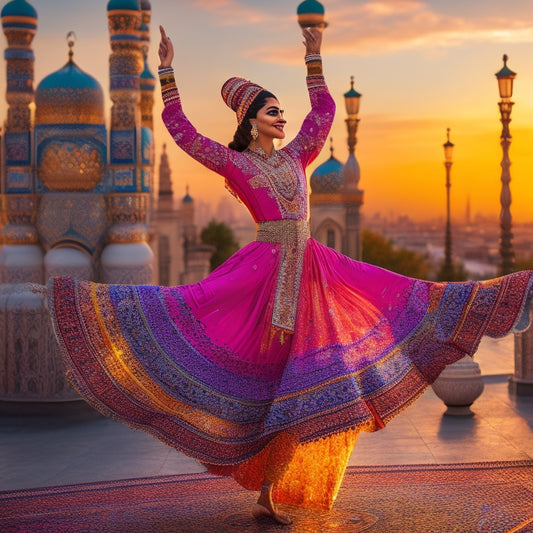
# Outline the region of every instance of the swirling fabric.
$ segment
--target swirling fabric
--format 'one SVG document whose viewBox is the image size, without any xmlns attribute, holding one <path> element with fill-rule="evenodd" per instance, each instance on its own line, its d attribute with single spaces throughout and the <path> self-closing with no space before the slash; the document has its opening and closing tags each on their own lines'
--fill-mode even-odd
<svg viewBox="0 0 533 533">
<path fill-rule="evenodd" d="M 377 431 L 423 393 L 447 365 L 475 352 L 483 335 L 500 336 L 527 325 L 532 272 L 523 272 L 484 282 L 436 283 L 412 279 L 347 258 L 309 237 L 306 167 L 319 153 L 333 120 L 334 104 L 320 75 L 308 78 L 311 110 L 295 140 L 270 156 L 257 149 L 235 152 L 197 133 L 185 116 L 168 68 L 163 74 L 166 100 L 163 116 L 171 135 L 184 150 L 224 177 L 258 223 L 258 237 L 199 283 L 179 287 L 107 285 L 61 277 L 50 280 L 49 296 L 53 322 L 64 356 L 68 374 L 84 398 L 102 413 L 147 432 L 205 464 L 212 473 L 233 476 L 244 488 L 259 489 L 265 477 L 275 482 L 274 500 L 310 507 L 329 508 L 333 503 L 359 430 Z"/>
</svg>

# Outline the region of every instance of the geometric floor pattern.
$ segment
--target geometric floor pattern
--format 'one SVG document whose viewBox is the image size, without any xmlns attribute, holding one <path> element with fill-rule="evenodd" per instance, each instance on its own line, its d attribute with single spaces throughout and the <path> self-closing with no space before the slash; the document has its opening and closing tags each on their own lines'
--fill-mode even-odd
<svg viewBox="0 0 533 533">
<path fill-rule="evenodd" d="M 255 521 L 248 511 L 258 495 L 240 488 L 232 479 L 203 474 L 167 476 L 34 489 L 0 493 L 0 530 L 4 533 L 54 532 L 191 533 L 260 533 L 281 531 L 295 533 L 360 533 L 472 533 L 481 532 L 504 533 L 533 533 L 533 460 L 465 464 L 349 467 L 337 500 L 331 512 L 311 511 L 291 506 L 279 506 L 294 519 L 290 526 L 281 526 L 267 521 Z"/>
</svg>

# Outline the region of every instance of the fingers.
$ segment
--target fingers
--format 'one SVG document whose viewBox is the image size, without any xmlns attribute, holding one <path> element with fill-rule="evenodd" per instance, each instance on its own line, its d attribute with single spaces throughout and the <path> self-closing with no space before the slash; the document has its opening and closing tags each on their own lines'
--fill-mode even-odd
<svg viewBox="0 0 533 533">
<path fill-rule="evenodd" d="M 311 27 L 303 27 L 302 30 L 302 34 L 304 38 L 304 44 L 306 48 L 309 53 L 319 53 L 321 45 L 322 37 L 322 33 L 317 28 Z"/>
</svg>

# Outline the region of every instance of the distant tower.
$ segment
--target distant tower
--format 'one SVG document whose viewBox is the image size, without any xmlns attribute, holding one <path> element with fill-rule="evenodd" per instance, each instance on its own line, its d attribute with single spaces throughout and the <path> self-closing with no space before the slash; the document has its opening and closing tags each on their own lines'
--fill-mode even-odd
<svg viewBox="0 0 533 533">
<path fill-rule="evenodd" d="M 172 187 L 171 171 L 165 144 L 162 151 L 159 167 L 159 189 L 157 207 L 154 213 L 154 225 L 157 236 L 157 284 L 168 286 L 178 285 L 180 281 L 180 276 L 184 269 L 182 226 L 179 212 L 174 204 L 174 199 Z"/>
<path fill-rule="evenodd" d="M 465 221 L 467 226 L 470 226 L 471 224 L 471 202 L 470 195 L 468 195 L 467 200 L 466 206 Z"/>
<path fill-rule="evenodd" d="M 195 221 L 195 207 L 193 198 L 189 195 L 189 187 L 187 184 L 186 193 L 181 202 L 181 215 L 183 226 L 184 271 L 181 277 L 181 284 L 189 284 L 197 282 L 203 279 L 209 274 L 210 264 L 210 258 L 215 250 L 213 246 L 201 242 L 198 235 L 198 230 Z"/>
</svg>

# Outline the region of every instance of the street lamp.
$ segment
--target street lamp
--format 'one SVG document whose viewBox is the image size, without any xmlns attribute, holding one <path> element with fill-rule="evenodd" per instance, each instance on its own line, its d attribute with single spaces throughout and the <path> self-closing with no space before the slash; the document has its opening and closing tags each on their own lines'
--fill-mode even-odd
<svg viewBox="0 0 533 533">
<path fill-rule="evenodd" d="M 450 176 L 452 164 L 453 164 L 452 159 L 454 144 L 450 142 L 450 128 L 447 128 L 447 142 L 443 144 L 444 152 L 444 163 L 446 171 L 446 219 L 445 242 L 445 251 L 442 275 L 443 280 L 454 281 L 454 272 L 452 260 L 452 243 L 451 232 L 450 209 L 450 191 L 451 183 Z"/>
<path fill-rule="evenodd" d="M 348 117 L 345 120 L 348 132 L 348 143 L 349 155 L 343 169 L 344 180 L 343 199 L 345 207 L 346 244 L 345 249 L 348 256 L 354 259 L 361 260 L 362 256 L 362 247 L 360 227 L 360 209 L 363 202 L 363 191 L 359 189 L 360 173 L 359 165 L 355 156 L 356 134 L 359 121 L 358 117 L 361 94 L 354 89 L 354 77 L 351 75 L 351 86 L 349 91 L 344 94 L 346 112 Z"/>
<path fill-rule="evenodd" d="M 356 142 L 356 134 L 359 121 L 358 116 L 361 94 L 354 89 L 354 77 L 351 75 L 351 87 L 349 91 L 344 94 L 346 112 L 348 116 L 346 121 L 348 132 L 348 145 L 350 154 L 354 154 Z"/>
<path fill-rule="evenodd" d="M 508 56 L 505 54 L 503 58 L 504 67 L 495 74 L 497 78 L 500 97 L 499 108 L 501 117 L 502 131 L 500 138 L 500 143 L 502 147 L 503 157 L 501 163 L 501 181 L 502 185 L 500 199 L 501 206 L 500 217 L 500 274 L 504 275 L 513 271 L 515 258 L 512 241 L 513 237 L 512 230 L 512 218 L 510 210 L 511 201 L 510 180 L 511 182 L 510 170 L 509 147 L 511 143 L 511 135 L 509 130 L 509 126 L 512 107 L 515 104 L 510 100 L 513 93 L 513 81 L 517 74 L 507 67 Z"/>
</svg>

